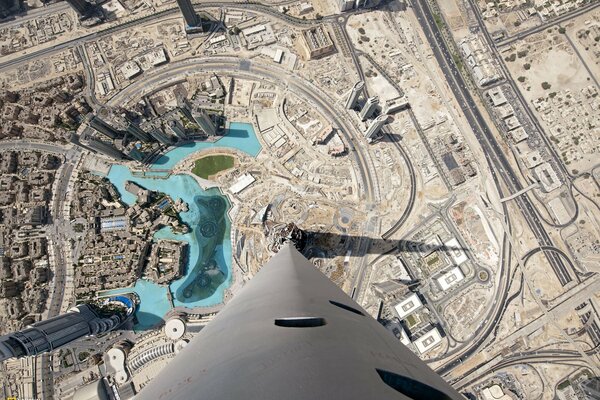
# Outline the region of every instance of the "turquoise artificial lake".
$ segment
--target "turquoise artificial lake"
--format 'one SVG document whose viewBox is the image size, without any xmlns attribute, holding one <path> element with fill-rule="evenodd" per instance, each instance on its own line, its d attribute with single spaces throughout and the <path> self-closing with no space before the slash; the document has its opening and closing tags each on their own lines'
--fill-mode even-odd
<svg viewBox="0 0 600 400">
<path fill-rule="evenodd" d="M 168 288 L 140 278 L 132 288 L 125 288 L 108 291 L 102 294 L 114 294 L 134 291 L 139 297 L 140 303 L 136 313 L 137 320 L 136 331 L 150 328 L 163 320 L 163 316 L 172 308 L 167 294 L 169 291 L 175 307 L 185 307 L 190 308 L 212 306 L 223 302 L 224 292 L 231 284 L 231 271 L 232 255 L 230 235 L 231 222 L 227 214 L 230 204 L 217 188 L 203 190 L 192 176 L 181 174 L 170 175 L 166 177 L 133 175 L 127 167 L 122 165 L 112 165 L 107 177 L 120 193 L 123 202 L 129 205 L 135 204 L 136 197 L 124 189 L 125 181 L 132 181 L 147 189 L 165 193 L 175 200 L 180 198 L 188 204 L 188 211 L 180 213 L 182 221 L 190 227 L 190 232 L 183 234 L 173 233 L 168 226 L 155 233 L 154 238 L 184 241 L 188 243 L 187 261 L 183 276 L 170 284 Z M 234 148 L 255 157 L 262 149 L 251 124 L 243 123 L 231 123 L 225 135 L 214 143 L 202 142 L 189 143 L 173 149 L 158 158 L 150 169 L 170 170 L 180 161 L 191 154 L 209 148 Z"/>
</svg>

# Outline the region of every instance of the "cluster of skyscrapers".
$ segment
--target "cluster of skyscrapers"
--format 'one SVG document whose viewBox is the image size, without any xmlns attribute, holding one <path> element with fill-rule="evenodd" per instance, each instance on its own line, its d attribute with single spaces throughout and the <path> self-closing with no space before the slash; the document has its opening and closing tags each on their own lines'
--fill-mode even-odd
<svg viewBox="0 0 600 400">
<path fill-rule="evenodd" d="M 190 0 L 176 0 L 184 19 L 186 32 L 189 33 L 195 33 L 202 32 L 202 20 L 196 12 Z M 84 0 L 65 0 L 71 7 L 77 13 L 79 17 L 83 19 L 93 14 L 97 6 L 92 2 Z"/>
<path fill-rule="evenodd" d="M 142 162 L 147 156 L 141 149 L 144 143 L 159 143 L 168 147 L 178 141 L 184 141 L 200 135 L 204 137 L 213 136 L 218 133 L 218 127 L 211 116 L 202 108 L 194 106 L 186 99 L 178 99 L 178 107 L 155 121 L 144 121 L 139 125 L 122 116 L 112 116 L 113 123 L 109 123 L 97 115 L 90 114 L 87 119 L 87 123 L 79 138 L 76 138 L 78 144 L 118 160 L 130 159 Z M 183 119 L 198 127 L 192 132 L 184 126 Z"/>
<path fill-rule="evenodd" d="M 365 103 L 362 106 L 359 111 L 359 118 L 364 122 L 373 117 L 379 109 L 379 97 L 374 96 L 366 99 Z M 359 105 L 361 96 L 364 92 L 364 87 L 365 85 L 363 81 L 359 81 L 353 87 L 346 102 L 346 108 L 350 110 L 355 110 Z M 383 127 L 388 121 L 389 118 L 387 114 L 383 114 L 376 117 L 370 124 L 365 133 L 365 137 L 370 140 L 374 139 L 380 132 Z"/>
<path fill-rule="evenodd" d="M 44 321 L 37 322 L 20 331 L 0 337 L 0 361 L 15 357 L 33 356 L 58 349 L 80 338 L 93 335 L 97 336 L 117 329 L 132 316 L 136 306 L 135 300 L 130 297 L 121 295 L 106 299 L 97 304 L 93 303 L 77 305 L 65 314 L 54 317 Z"/>
</svg>

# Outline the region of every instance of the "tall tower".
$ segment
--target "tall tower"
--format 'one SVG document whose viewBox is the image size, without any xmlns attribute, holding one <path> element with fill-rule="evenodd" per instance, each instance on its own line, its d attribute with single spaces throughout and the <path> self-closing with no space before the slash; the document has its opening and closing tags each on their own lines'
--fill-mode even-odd
<svg viewBox="0 0 600 400">
<path fill-rule="evenodd" d="M 118 328 L 131 316 L 135 308 L 135 302 L 127 296 L 116 296 L 106 300 L 102 305 L 90 304 L 83 304 L 70 309 L 67 313 L 42 321 L 35 323 L 20 331 L 0 337 L 0 361 L 13 357 L 20 357 L 36 355 L 54 350 L 85 336 L 103 334 Z"/>
<path fill-rule="evenodd" d="M 190 0 L 177 0 L 177 3 L 183 15 L 186 26 L 186 30 L 189 27 L 197 27 L 200 21 L 196 13 Z"/>
<path fill-rule="evenodd" d="M 134 146 L 132 146 L 127 152 L 127 156 L 134 160 L 139 162 L 141 163 L 146 158 L 146 154 Z"/>
<path fill-rule="evenodd" d="M 379 115 L 377 118 L 372 121 L 367 130 L 365 133 L 365 137 L 369 139 L 373 139 L 381 130 L 384 125 L 388 122 L 388 115 L 386 114 L 382 114 L 384 115 Z"/>
<path fill-rule="evenodd" d="M 187 135 L 184 127 L 179 120 L 174 119 L 170 119 L 172 120 L 167 121 L 166 125 L 176 136 L 182 140 L 184 140 L 188 139 L 188 135 Z"/>
<path fill-rule="evenodd" d="M 206 135 L 212 136 L 216 135 L 217 130 L 215 125 L 211 118 L 205 111 L 201 109 L 197 109 L 193 114 L 194 119 Z"/>
<path fill-rule="evenodd" d="M 150 129 L 149 134 L 156 140 L 162 144 L 167 145 L 169 145 L 173 143 L 173 141 L 170 136 L 165 133 L 157 127 L 152 127 L 154 128 Z"/>
<path fill-rule="evenodd" d="M 82 143 L 94 151 L 98 152 L 118 160 L 122 160 L 128 157 L 113 145 L 91 137 L 87 137 L 82 139 Z"/>
<path fill-rule="evenodd" d="M 110 125 L 97 116 L 92 116 L 89 120 L 89 126 L 95 130 L 111 139 L 115 139 L 121 137 L 121 132 Z"/>
<path fill-rule="evenodd" d="M 148 142 L 152 141 L 152 137 L 146 132 L 136 125 L 131 122 L 129 122 L 126 129 L 127 133 L 128 133 L 132 136 L 141 141 Z"/>
<path fill-rule="evenodd" d="M 93 5 L 84 0 L 66 0 L 69 5 L 76 11 L 79 17 L 84 17 L 88 15 L 94 9 Z"/>
<path fill-rule="evenodd" d="M 456 391 L 334 284 L 288 243 L 253 278 L 185 348 L 136 396 L 138 400 L 161 399 L 178 400 L 209 399 L 247 400 L 366 399 L 462 399 L 461 395 Z"/>
<path fill-rule="evenodd" d="M 362 92 L 363 92 L 364 85 L 364 81 L 358 81 L 354 86 L 347 100 L 346 105 L 346 109 L 353 109 L 356 105 Z"/>
<path fill-rule="evenodd" d="M 369 98 L 363 107 L 360 112 L 360 117 L 362 121 L 365 121 L 371 117 L 377 108 L 377 107 L 379 103 L 379 98 L 376 96 Z"/>
</svg>

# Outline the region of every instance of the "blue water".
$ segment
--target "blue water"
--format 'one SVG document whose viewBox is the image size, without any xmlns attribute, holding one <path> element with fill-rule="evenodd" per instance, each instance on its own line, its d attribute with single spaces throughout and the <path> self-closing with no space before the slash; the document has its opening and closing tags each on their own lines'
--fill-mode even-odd
<svg viewBox="0 0 600 400">
<path fill-rule="evenodd" d="M 171 283 L 168 288 L 143 279 L 138 280 L 133 288 L 125 288 L 108 291 L 104 294 L 116 294 L 134 291 L 140 297 L 140 303 L 136 315 L 138 322 L 135 330 L 144 330 L 156 325 L 172 307 L 168 297 L 169 291 L 174 306 L 193 307 L 210 306 L 222 303 L 225 289 L 231 284 L 231 266 L 232 254 L 230 236 L 230 222 L 226 213 L 229 207 L 228 201 L 216 188 L 204 190 L 200 187 L 195 179 L 188 175 L 171 175 L 166 179 L 157 179 L 151 176 L 147 177 L 133 176 L 127 167 L 113 164 L 107 177 L 115 186 L 121 195 L 122 201 L 129 205 L 135 204 L 136 197 L 124 189 L 126 180 L 133 181 L 145 188 L 167 194 L 174 200 L 180 198 L 188 204 L 189 211 L 180 213 L 181 220 L 190 227 L 190 232 L 183 234 L 174 233 L 168 226 L 155 233 L 154 238 L 184 241 L 188 243 L 188 257 L 183 277 Z M 197 142 L 173 149 L 158 159 L 152 168 L 169 169 L 182 159 L 192 153 L 206 148 L 217 147 L 235 148 L 255 157 L 262 150 L 251 124 L 241 123 L 232 123 L 226 136 L 214 143 Z"/>
<path fill-rule="evenodd" d="M 182 159 L 193 153 L 204 149 L 221 147 L 237 149 L 253 157 L 257 156 L 261 150 L 261 146 L 254 131 L 252 124 L 246 123 L 232 122 L 227 129 L 227 134 L 215 142 L 197 142 L 187 143 L 180 146 L 159 157 L 154 163 L 152 168 L 157 169 L 171 169 Z"/>
</svg>

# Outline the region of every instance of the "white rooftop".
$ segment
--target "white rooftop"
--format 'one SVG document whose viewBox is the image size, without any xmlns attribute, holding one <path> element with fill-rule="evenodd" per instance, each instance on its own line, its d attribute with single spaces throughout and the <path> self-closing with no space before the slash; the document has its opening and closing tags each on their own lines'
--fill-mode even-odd
<svg viewBox="0 0 600 400">
<path fill-rule="evenodd" d="M 433 328 L 433 329 L 422 336 L 413 342 L 420 354 L 424 354 L 431 349 L 441 342 L 442 338 L 437 328 Z"/>
<path fill-rule="evenodd" d="M 415 292 L 400 302 L 394 307 L 400 319 L 404 319 L 408 315 L 417 310 L 423 305 L 417 294 Z"/>
<path fill-rule="evenodd" d="M 444 243 L 447 250 L 450 254 L 453 260 L 456 265 L 460 265 L 465 262 L 468 258 L 465 253 L 457 239 L 454 238 Z"/>
<path fill-rule="evenodd" d="M 242 191 L 253 183 L 255 182 L 255 178 L 250 174 L 245 174 L 241 176 L 240 176 L 235 182 L 229 189 L 233 194 L 237 194 Z"/>
<path fill-rule="evenodd" d="M 401 335 L 400 339 L 401 343 L 407 346 L 411 343 L 409 338 L 405 331 L 402 327 L 400 327 L 400 331 Z"/>
<path fill-rule="evenodd" d="M 464 275 L 459 267 L 456 267 L 445 273 L 436 279 L 439 285 L 442 290 L 446 290 L 457 284 L 464 279 Z"/>
<path fill-rule="evenodd" d="M 165 335 L 170 339 L 174 341 L 180 339 L 184 335 L 185 331 L 185 323 L 179 318 L 170 318 L 166 323 L 164 329 Z"/>
</svg>

